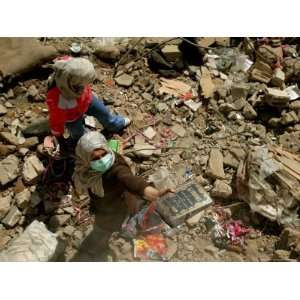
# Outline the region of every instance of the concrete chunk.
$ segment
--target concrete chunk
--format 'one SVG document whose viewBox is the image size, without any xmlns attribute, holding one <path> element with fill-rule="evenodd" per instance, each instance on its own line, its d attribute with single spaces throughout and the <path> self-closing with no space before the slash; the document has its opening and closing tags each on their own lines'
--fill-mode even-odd
<svg viewBox="0 0 300 300">
<path fill-rule="evenodd" d="M 275 86 L 280 87 L 284 84 L 285 80 L 285 74 L 280 68 L 276 68 L 274 71 L 271 83 Z"/>
<path fill-rule="evenodd" d="M 0 221 L 3 219 L 8 212 L 9 211 L 12 198 L 11 196 L 8 196 L 4 197 L 0 197 Z"/>
<path fill-rule="evenodd" d="M 243 83 L 234 83 L 231 87 L 231 94 L 234 100 L 242 98 L 247 98 L 250 88 L 247 84 Z"/>
<path fill-rule="evenodd" d="M 169 61 L 173 62 L 177 60 L 181 57 L 181 51 L 179 49 L 178 45 L 167 45 L 163 47 L 162 50 L 161 50 L 165 58 Z"/>
<path fill-rule="evenodd" d="M 281 120 L 281 124 L 284 125 L 288 125 L 296 123 L 300 120 L 299 119 L 297 115 L 294 111 L 292 111 L 290 112 L 286 113 L 282 116 Z"/>
<path fill-rule="evenodd" d="M 36 182 L 39 177 L 44 171 L 45 169 L 42 163 L 38 158 L 37 156 L 33 155 L 26 159 L 23 168 L 23 177 L 25 182 L 29 184 Z"/>
<path fill-rule="evenodd" d="M 0 182 L 3 186 L 4 185 L 12 181 L 16 178 L 17 178 L 19 171 L 19 160 L 15 155 L 11 154 L 6 158 L 1 161 L 0 162 Z"/>
<path fill-rule="evenodd" d="M 180 137 L 184 137 L 186 133 L 186 130 L 181 126 L 182 125 L 176 124 L 172 126 L 171 129 L 174 133 Z"/>
<path fill-rule="evenodd" d="M 67 214 L 62 214 L 64 215 L 55 215 L 52 217 L 51 218 L 49 222 L 49 226 L 54 229 L 56 229 L 60 226 L 62 226 L 66 224 L 71 217 L 71 216 Z"/>
<path fill-rule="evenodd" d="M 14 135 L 9 132 L 1 132 L 0 135 L 1 138 L 8 143 L 12 145 L 18 146 L 20 143 L 19 144 L 19 139 Z"/>
<path fill-rule="evenodd" d="M 211 192 L 211 196 L 214 197 L 218 198 L 227 199 L 232 195 L 232 189 L 228 184 L 223 181 L 219 180 L 216 180 L 214 184 L 214 186 Z"/>
<path fill-rule="evenodd" d="M 273 74 L 272 68 L 267 64 L 259 60 L 257 60 L 253 66 L 251 73 L 251 77 L 255 80 L 266 84 L 270 82 L 272 78 Z"/>
<path fill-rule="evenodd" d="M 12 153 L 16 150 L 16 146 L 12 145 L 6 145 L 0 144 L 0 156 L 7 156 L 7 155 Z"/>
<path fill-rule="evenodd" d="M 289 101 L 289 97 L 286 91 L 275 88 L 267 88 L 266 91 L 266 95 L 265 99 L 268 104 L 272 106 L 285 106 L 287 105 Z"/>
<path fill-rule="evenodd" d="M 0 104 L 0 116 L 1 116 L 6 114 L 8 110 L 7 109 L 4 105 Z"/>
<path fill-rule="evenodd" d="M 152 128 L 154 127 L 149 126 L 151 127 L 149 127 L 145 130 L 143 134 L 149 139 L 152 140 L 156 135 L 156 131 Z"/>
<path fill-rule="evenodd" d="M 131 76 L 127 74 L 124 74 L 116 78 L 115 79 L 116 83 L 121 86 L 128 87 L 132 85 L 134 80 L 135 79 Z"/>
<path fill-rule="evenodd" d="M 120 51 L 117 46 L 111 45 L 97 45 L 94 53 L 97 56 L 101 59 L 105 61 L 109 61 L 114 62 L 118 60 L 120 56 Z"/>
<path fill-rule="evenodd" d="M 199 222 L 204 215 L 204 211 L 201 211 L 199 212 L 190 218 L 189 219 L 188 218 L 186 222 L 189 227 L 191 227 L 195 226 L 199 224 Z"/>
<path fill-rule="evenodd" d="M 244 117 L 248 120 L 252 120 L 256 118 L 257 117 L 257 113 L 252 106 L 248 103 L 247 102 L 243 109 L 243 113 Z"/>
<path fill-rule="evenodd" d="M 212 178 L 215 179 L 224 179 L 225 177 L 225 175 L 223 167 L 223 157 L 222 152 L 218 149 L 217 148 L 213 148 L 210 153 L 210 155 L 208 163 L 207 175 Z"/>
<path fill-rule="evenodd" d="M 24 209 L 25 208 L 29 205 L 31 197 L 31 193 L 29 189 L 26 189 L 21 192 L 17 194 L 16 195 L 15 197 L 17 205 L 20 209 Z"/>
<path fill-rule="evenodd" d="M 20 219 L 22 215 L 22 214 L 15 205 L 10 210 L 8 214 L 6 216 L 2 221 L 3 224 L 9 227 L 13 227 L 17 224 Z"/>
</svg>

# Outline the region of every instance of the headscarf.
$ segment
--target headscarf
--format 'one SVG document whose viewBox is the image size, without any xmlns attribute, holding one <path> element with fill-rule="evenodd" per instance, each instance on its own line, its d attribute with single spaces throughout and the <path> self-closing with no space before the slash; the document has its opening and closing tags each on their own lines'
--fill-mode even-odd
<svg viewBox="0 0 300 300">
<path fill-rule="evenodd" d="M 63 97 L 69 100 L 73 100 L 81 96 L 82 91 L 79 92 L 74 89 L 74 86 L 84 86 L 89 84 L 93 82 L 96 76 L 95 70 L 93 65 L 88 59 L 82 58 L 70 58 L 66 60 L 61 59 L 56 61 L 53 66 L 52 66 L 55 72 L 52 79 L 56 81 L 56 85 L 60 90 Z"/>
<path fill-rule="evenodd" d="M 107 142 L 104 136 L 100 133 L 96 131 L 92 131 L 83 135 L 79 140 L 76 147 L 75 152 L 76 156 L 75 163 L 75 168 L 73 176 L 73 180 L 75 185 L 76 190 L 79 194 L 88 193 L 88 189 L 90 189 L 92 193 L 100 197 L 104 197 L 104 191 L 102 181 L 102 173 L 95 171 L 90 167 L 91 157 L 93 150 L 100 148 L 112 154 L 113 158 L 113 164 L 115 160 L 115 156 L 112 150 L 108 147 Z"/>
</svg>

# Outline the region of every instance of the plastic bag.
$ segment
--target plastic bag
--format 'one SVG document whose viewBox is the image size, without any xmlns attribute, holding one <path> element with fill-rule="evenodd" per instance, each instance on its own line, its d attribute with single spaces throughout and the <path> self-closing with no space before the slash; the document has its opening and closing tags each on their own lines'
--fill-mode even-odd
<svg viewBox="0 0 300 300">
<path fill-rule="evenodd" d="M 122 235 L 127 238 L 133 238 L 139 235 L 146 234 L 155 233 L 159 233 L 165 228 L 166 224 L 161 218 L 155 210 L 155 205 L 153 203 L 148 206 L 146 206 L 140 211 L 132 217 L 128 216 L 125 220 L 122 225 Z"/>
</svg>

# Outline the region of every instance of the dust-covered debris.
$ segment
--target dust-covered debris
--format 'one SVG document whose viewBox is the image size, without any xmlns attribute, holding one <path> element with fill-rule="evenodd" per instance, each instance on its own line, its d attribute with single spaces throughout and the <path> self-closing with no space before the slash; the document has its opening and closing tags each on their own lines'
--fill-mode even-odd
<svg viewBox="0 0 300 300">
<path fill-rule="evenodd" d="M 11 54 L 5 61 L 0 61 L 0 69 L 5 71 L 5 78 L 30 70 L 44 62 L 51 63 L 52 54 L 86 56 L 93 62 L 98 74 L 92 89 L 112 111 L 131 117 L 133 123 L 120 135 L 128 143 L 124 153 L 127 161 L 135 173 L 144 176 L 158 188 L 170 187 L 178 189 L 181 185 L 195 179 L 214 202 L 210 206 L 198 213 L 186 216 L 186 222 L 162 232 L 163 237 L 156 235 L 155 242 L 162 241 L 165 248 L 161 259 L 175 261 L 284 261 L 299 260 L 299 233 L 298 189 L 300 174 L 298 153 L 300 149 L 300 93 L 297 84 L 300 78 L 300 66 L 297 43 L 287 44 L 290 39 L 228 38 L 207 37 L 203 38 L 188 38 L 189 43 L 181 39 L 159 38 L 132 39 L 126 38 L 46 38 L 42 45 L 38 39 L 20 40 L 17 47 L 32 47 L 39 56 L 32 56 L 32 49 L 24 51 L 15 64 L 10 64 Z M 4 251 L 28 229 L 33 220 L 39 220 L 66 242 L 65 260 L 76 259 L 92 232 L 91 225 L 97 222 L 99 212 L 92 211 L 89 197 L 78 197 L 70 185 L 73 167 L 72 156 L 60 157 L 48 154 L 43 147 L 44 137 L 50 134 L 47 107 L 44 102 L 47 90 L 47 78 L 51 71 L 46 68 L 45 77 L 38 67 L 29 77 L 20 78 L 10 85 L 2 79 L 3 90 L 0 95 L 0 249 Z M 107 260 L 128 261 L 137 260 L 134 250 L 140 244 L 119 236 L 123 232 L 118 226 L 116 234 L 111 235 L 112 229 L 96 237 L 101 243 L 101 259 L 89 256 L 91 251 L 84 251 L 85 260 L 106 260 L 105 255 L 111 251 Z M 99 129 L 98 123 L 87 119 L 85 123 L 91 130 Z M 33 260 L 49 260 L 52 253 L 41 258 L 30 256 Z M 80 52 L 72 54 L 73 45 L 80 46 Z M 107 217 L 119 215 L 112 210 L 103 216 Z M 3 39 L 3 45 L 8 42 L 7 38 Z"/>
</svg>

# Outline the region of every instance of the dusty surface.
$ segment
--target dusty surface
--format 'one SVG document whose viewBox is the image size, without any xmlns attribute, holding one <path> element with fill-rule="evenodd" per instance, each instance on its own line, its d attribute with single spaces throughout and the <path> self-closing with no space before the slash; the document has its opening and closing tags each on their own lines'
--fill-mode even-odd
<svg viewBox="0 0 300 300">
<path fill-rule="evenodd" d="M 296 45 L 287 45 L 279 59 L 272 51 L 264 54 L 270 62 L 271 75 L 277 78 L 265 78 L 267 71 L 249 71 L 226 68 L 229 54 L 219 53 L 224 59 L 221 63 L 206 55 L 209 49 L 202 49 L 200 53 L 193 51 L 190 57 L 199 56 L 198 65 L 180 65 L 182 56 L 177 46 L 162 49 L 166 59 L 170 59 L 168 72 L 162 68 L 154 68 L 146 58 L 150 49 L 144 47 L 158 44 L 151 39 L 143 40 L 128 56 L 124 57 L 115 74 L 113 66 L 126 51 L 128 46 L 126 41 L 112 48 L 95 52 L 95 45 L 92 38 L 41 38 L 41 44 L 54 46 L 61 55 L 72 54 L 70 47 L 73 42 L 81 44 L 81 53 L 72 55 L 86 56 L 94 63 L 98 76 L 92 88 L 112 111 L 130 117 L 134 123 L 122 134 L 122 138 L 129 138 L 129 147 L 124 151 L 134 172 L 146 178 L 161 167 L 166 167 L 179 184 L 191 177 L 202 185 L 214 200 L 214 204 L 204 211 L 202 216 L 192 225 L 185 223 L 175 229 L 172 236 L 168 237 L 170 256 L 169 261 L 262 261 L 299 259 L 296 244 L 277 246 L 284 226 L 253 212 L 246 203 L 238 199 L 235 178 L 239 164 L 246 156 L 250 147 L 272 143 L 283 146 L 294 153 L 299 152 L 297 143 L 283 138 L 282 134 L 297 134 L 299 123 L 297 99 L 286 106 L 286 99 L 273 94 L 263 103 L 264 88 L 269 87 L 282 90 L 298 80 L 297 70 L 298 55 Z M 25 181 L 21 171 L 24 159 L 37 151 L 37 147 L 48 133 L 34 134 L 38 141 L 28 140 L 31 135 L 25 136 L 25 144 L 18 132 L 41 117 L 48 117 L 45 102 L 47 76 L 52 72 L 48 69 L 36 69 L 10 83 L 4 82 L 0 102 L 4 108 L 0 109 L 0 131 L 11 133 L 19 139 L 15 145 L 8 139 L 1 139 L 0 150 L 1 160 L 13 153 L 20 159 L 20 170 L 16 178 L 1 186 L 0 213 L 6 216 L 16 203 L 16 195 L 26 189 L 30 191 L 30 201 L 18 208 L 22 214 L 10 226 L 0 218 L 0 251 L 9 246 L 9 242 L 19 235 L 34 218 L 42 221 L 65 242 L 65 250 L 59 259 L 69 261 L 134 261 L 132 241 L 119 237 L 120 227 L 126 215 L 126 207 L 117 199 L 113 202 L 105 202 L 95 209 L 87 197 L 78 198 L 73 194 L 69 179 L 72 172 L 72 157 L 65 161 L 54 161 L 52 167 L 48 157 L 38 155 L 46 169 L 46 173 L 30 183 Z M 212 229 L 207 226 L 208 219 L 215 214 L 225 214 L 225 222 L 240 221 L 250 232 L 243 237 L 245 244 L 236 246 L 229 243 L 224 247 L 218 246 L 212 237 Z M 254 61 L 258 54 L 243 44 L 241 40 L 232 40 L 230 50 L 249 54 L 248 59 Z M 209 53 L 221 51 L 227 42 L 206 40 L 202 42 L 212 48 Z M 171 79 L 181 82 L 174 91 L 161 80 L 166 75 L 172 75 L 177 75 Z M 196 109 L 180 102 L 182 95 L 178 91 L 184 92 L 184 96 L 200 104 Z M 136 150 L 141 143 L 157 150 L 144 153 Z M 285 79 L 279 71 L 272 73 L 279 61 L 283 68 Z M 285 103 L 283 107 L 269 106 L 275 102 Z M 1 200 L 8 196 L 12 199 L 9 204 Z M 129 43 L 131 48 L 139 39 L 135 39 Z M 180 41 L 175 40 L 168 44 L 178 45 Z M 270 41 L 271 50 L 277 48 Z M 65 195 L 72 195 L 67 202 Z M 256 45 L 256 51 L 263 51 Z M 129 76 L 120 78 L 124 73 Z"/>
</svg>

